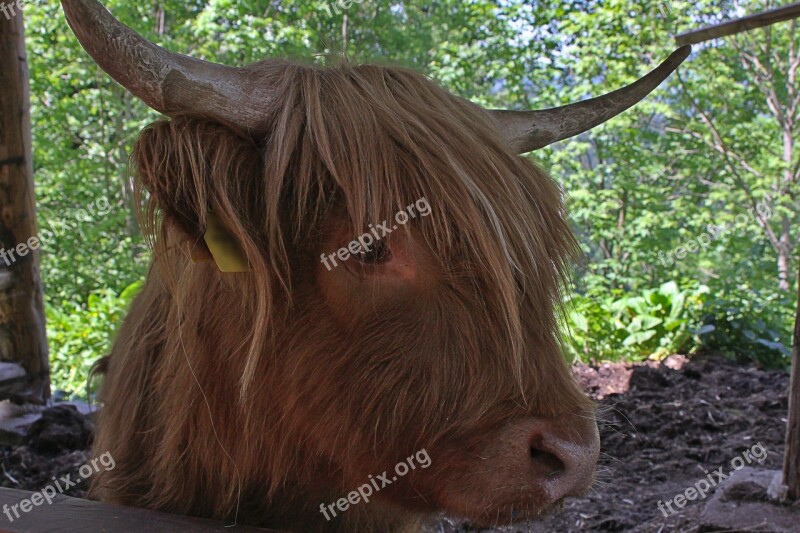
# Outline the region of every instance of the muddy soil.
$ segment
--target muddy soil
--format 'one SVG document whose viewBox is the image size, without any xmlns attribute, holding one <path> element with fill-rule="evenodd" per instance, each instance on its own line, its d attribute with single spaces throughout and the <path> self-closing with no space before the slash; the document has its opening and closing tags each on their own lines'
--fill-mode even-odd
<svg viewBox="0 0 800 533">
<path fill-rule="evenodd" d="M 53 484 L 53 478 L 58 479 L 69 474 L 73 480 L 79 468 L 90 460 L 90 450 L 94 428 L 90 418 L 79 413 L 75 407 L 66 405 L 57 405 L 43 412 L 42 418 L 30 425 L 25 445 L 17 446 L 0 446 L 0 464 L 2 468 L 0 479 L 0 486 L 4 487 L 35 491 Z M 75 497 L 85 497 L 86 489 L 85 484 L 66 488 L 63 494 Z"/>
<path fill-rule="evenodd" d="M 781 371 L 765 371 L 752 366 L 741 366 L 719 357 L 705 357 L 687 361 L 678 355 L 661 364 L 577 366 L 574 371 L 581 384 L 600 404 L 602 455 L 596 487 L 584 497 L 567 501 L 563 512 L 540 521 L 496 530 L 506 532 L 569 532 L 586 531 L 609 532 L 699 532 L 698 515 L 705 501 L 690 501 L 686 507 L 665 518 L 657 502 L 670 500 L 720 466 L 730 470 L 731 461 L 759 443 L 766 451 L 765 468 L 779 469 L 782 463 L 787 406 L 788 375 Z M 90 458 L 91 422 L 63 407 L 30 432 L 26 446 L 0 447 L 0 486 L 38 491 L 54 477 L 73 473 Z M 444 519 L 435 529 L 442 533 L 481 531 L 461 522 Z M 85 486 L 75 486 L 66 493 L 72 496 L 85 497 Z"/>
</svg>

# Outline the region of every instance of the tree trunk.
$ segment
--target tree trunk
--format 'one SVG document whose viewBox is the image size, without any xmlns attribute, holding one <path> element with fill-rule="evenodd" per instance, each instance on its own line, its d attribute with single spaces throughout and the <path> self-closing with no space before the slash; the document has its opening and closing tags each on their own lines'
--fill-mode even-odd
<svg viewBox="0 0 800 533">
<path fill-rule="evenodd" d="M 29 101 L 28 68 L 24 45 L 24 27 L 22 14 L 18 12 L 13 17 L 0 16 L 0 86 L 3 92 L 0 98 L 0 366 L 25 370 L 21 376 L 16 374 L 12 382 L 0 380 L 0 399 L 6 398 L 43 404 L 50 396 L 49 367 L 42 288 L 39 267 L 39 258 L 35 211 Z"/>
<path fill-rule="evenodd" d="M 788 499 L 796 501 L 800 498 L 800 272 L 798 278 L 798 300 L 793 345 L 792 371 L 789 395 L 789 410 L 787 428 L 784 467 L 783 472 L 783 482 L 788 488 Z"/>
<path fill-rule="evenodd" d="M 791 290 L 790 281 L 791 276 L 790 271 L 791 243 L 790 230 L 787 217 L 782 218 L 781 230 L 777 250 L 776 248 L 777 256 L 778 288 L 787 293 Z"/>
</svg>

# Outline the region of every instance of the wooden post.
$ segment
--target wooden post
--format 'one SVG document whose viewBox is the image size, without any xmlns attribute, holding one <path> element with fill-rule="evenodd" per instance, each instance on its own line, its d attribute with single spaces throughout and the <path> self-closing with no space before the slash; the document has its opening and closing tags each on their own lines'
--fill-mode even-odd
<svg viewBox="0 0 800 533">
<path fill-rule="evenodd" d="M 9 398 L 43 404 L 50 396 L 49 366 L 42 287 L 39 269 L 39 252 L 31 249 L 39 245 L 31 239 L 37 235 L 35 212 L 29 102 L 29 84 L 27 60 L 25 52 L 23 14 L 16 10 L 12 16 L 10 9 L 0 14 L 0 116 L 0 399 Z"/>
<path fill-rule="evenodd" d="M 787 496 L 789 500 L 796 501 L 800 499 L 800 271 L 798 277 L 798 302 L 794 332 L 791 380 L 789 395 L 789 408 L 783 474 L 783 483 L 788 489 Z"/>
</svg>

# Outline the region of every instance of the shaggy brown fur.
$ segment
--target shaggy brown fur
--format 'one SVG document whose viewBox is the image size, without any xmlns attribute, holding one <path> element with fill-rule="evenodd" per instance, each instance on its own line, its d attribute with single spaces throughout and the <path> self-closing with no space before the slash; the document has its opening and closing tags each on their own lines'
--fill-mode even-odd
<svg viewBox="0 0 800 533">
<path fill-rule="evenodd" d="M 343 65 L 324 68 L 272 61 L 250 67 L 279 77 L 275 108 L 263 110 L 271 134 L 255 140 L 199 117 L 181 117 L 153 124 L 142 132 L 132 156 L 139 185 L 150 191 L 144 223 L 154 242 L 154 261 L 145 286 L 120 330 L 104 380 L 96 454 L 110 451 L 118 466 L 94 479 L 92 496 L 117 503 L 302 531 L 386 531 L 411 527 L 428 513 L 445 510 L 491 524 L 513 506 L 520 519 L 538 511 L 535 502 L 517 498 L 522 489 L 494 476 L 490 454 L 499 433 L 527 416 L 576 419 L 592 408 L 573 382 L 559 346 L 555 317 L 563 268 L 574 248 L 558 187 L 531 162 L 512 153 L 483 109 L 452 95 L 417 73 L 399 68 Z M 423 196 L 429 201 L 432 215 L 414 220 L 385 239 L 393 258 L 383 265 L 352 260 L 328 272 L 320 263 L 320 253 L 330 253 Z M 202 236 L 211 211 L 221 219 L 245 249 L 252 272 L 223 275 L 210 263 L 192 263 L 191 247 L 203 248 Z M 318 510 L 423 448 L 431 455 L 431 468 L 419 469 L 327 523 Z"/>
</svg>

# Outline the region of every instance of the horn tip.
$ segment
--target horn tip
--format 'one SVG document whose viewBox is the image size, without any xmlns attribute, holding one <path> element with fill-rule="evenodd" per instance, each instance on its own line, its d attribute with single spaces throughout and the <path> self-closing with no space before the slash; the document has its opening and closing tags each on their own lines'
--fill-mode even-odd
<svg viewBox="0 0 800 533">
<path fill-rule="evenodd" d="M 680 47 L 675 50 L 671 55 L 674 58 L 682 63 L 686 59 L 688 58 L 692 51 L 692 46 L 688 44 Z"/>
</svg>

